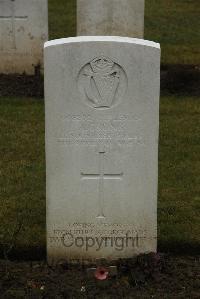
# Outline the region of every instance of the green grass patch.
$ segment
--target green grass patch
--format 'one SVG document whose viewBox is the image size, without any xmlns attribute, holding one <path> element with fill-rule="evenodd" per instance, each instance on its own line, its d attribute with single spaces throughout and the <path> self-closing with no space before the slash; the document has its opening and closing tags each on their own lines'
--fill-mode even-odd
<svg viewBox="0 0 200 299">
<path fill-rule="evenodd" d="M 0 152 L 1 156 L 0 165 L 1 172 L 0 179 L 0 198 L 1 202 L 0 217 L 0 236 L 1 250 L 8 249 L 10 244 L 14 245 L 16 249 L 22 248 L 26 250 L 33 248 L 45 249 L 46 244 L 45 221 L 45 181 L 44 126 L 44 101 L 28 98 L 0 98 L 0 123 L 1 129 Z M 179 250 L 185 246 L 192 251 L 196 246 L 200 246 L 200 223 L 198 218 L 200 210 L 200 177 L 199 173 L 200 165 L 199 159 L 200 145 L 199 133 L 200 121 L 200 103 L 198 98 L 172 96 L 161 98 L 160 115 L 160 137 L 159 160 L 159 197 L 158 212 L 159 234 L 159 242 L 161 250 Z M 17 231 L 19 223 L 23 225 L 16 237 L 16 244 L 12 244 L 13 234 Z"/>
<path fill-rule="evenodd" d="M 200 41 L 200 5 L 199 0 L 146 0 L 145 19 L 145 39 L 156 41 L 161 43 L 162 51 L 162 63 L 167 64 L 200 64 L 200 53 L 199 49 Z M 60 38 L 72 36 L 76 36 L 76 0 L 49 0 L 49 15 L 50 39 Z"/>
<path fill-rule="evenodd" d="M 67 37 L 76 36 L 76 0 L 50 0 L 48 1 L 49 9 L 49 34 L 50 39 L 64 38 Z"/>
<path fill-rule="evenodd" d="M 178 250 L 182 247 L 195 247 L 198 243 L 200 247 L 200 225 L 199 221 L 200 209 L 200 177 L 199 173 L 200 165 L 199 157 L 200 149 L 200 140 L 199 136 L 200 120 L 199 116 L 200 110 L 200 103 L 198 98 L 178 97 L 173 96 L 161 99 L 160 118 L 160 133 L 159 168 L 159 204 L 158 209 L 159 231 L 159 237 L 161 248 L 168 248 L 173 247 Z"/>
<path fill-rule="evenodd" d="M 22 228 L 18 236 L 17 246 L 21 245 L 25 248 L 32 246 L 45 246 L 45 175 L 44 140 L 44 106 L 42 101 L 31 99 L 13 99 L 2 99 L 0 102 L 0 118 L 1 134 L 0 151 L 1 155 L 0 166 L 1 171 L 0 178 L 0 198 L 1 202 L 0 217 L 1 226 L 0 227 L 0 241 L 7 250 L 13 241 L 13 235 L 18 229 L 18 225 L 22 223 Z"/>
<path fill-rule="evenodd" d="M 169 64 L 200 64 L 200 51 L 199 53 L 200 36 L 199 32 L 200 28 L 200 5 L 199 0 L 146 0 L 145 25 L 145 38 L 151 40 L 157 41 L 161 43 L 162 51 L 162 63 Z"/>
</svg>

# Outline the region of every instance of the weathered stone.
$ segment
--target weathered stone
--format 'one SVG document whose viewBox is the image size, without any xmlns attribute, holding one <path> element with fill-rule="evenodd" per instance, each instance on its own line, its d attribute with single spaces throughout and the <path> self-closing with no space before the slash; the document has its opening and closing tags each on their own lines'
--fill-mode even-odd
<svg viewBox="0 0 200 299">
<path fill-rule="evenodd" d="M 77 0 L 77 35 L 91 35 L 89 36 L 95 35 L 124 36 L 138 38 L 143 38 L 144 32 L 144 0 Z"/>
<path fill-rule="evenodd" d="M 43 68 L 43 48 L 44 42 L 48 40 L 48 19 L 47 0 L 0 0 L 0 73 L 8 74 L 13 73 L 22 73 L 33 74 Z"/>
<path fill-rule="evenodd" d="M 153 42 L 129 38 L 115 37 L 79 37 L 50 41 L 45 44 L 46 140 L 47 186 L 47 227 L 48 257 L 50 262 L 61 259 L 95 260 L 99 258 L 113 259 L 133 256 L 141 253 L 156 252 L 157 225 L 156 221 L 157 211 L 157 186 L 159 98 L 160 64 L 160 45 Z"/>
</svg>

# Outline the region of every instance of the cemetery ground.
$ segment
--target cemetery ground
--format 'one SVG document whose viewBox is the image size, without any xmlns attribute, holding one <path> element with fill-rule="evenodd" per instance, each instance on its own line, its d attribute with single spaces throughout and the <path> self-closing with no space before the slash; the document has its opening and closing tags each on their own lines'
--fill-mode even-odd
<svg viewBox="0 0 200 299">
<path fill-rule="evenodd" d="M 1 134 L 0 151 L 1 155 L 0 164 L 0 198 L 1 202 L 0 217 L 0 298 L 146 298 L 200 298 L 200 224 L 199 220 L 200 206 L 200 178 L 199 174 L 200 164 L 199 160 L 200 144 L 199 134 L 200 120 L 199 115 L 200 111 L 199 68 L 200 54 L 198 50 L 199 34 L 195 28 L 199 28 L 199 0 L 186 1 L 172 0 L 146 0 L 145 39 L 160 41 L 162 49 L 162 92 L 160 110 L 159 178 L 158 211 L 158 255 L 143 256 L 127 261 L 118 261 L 118 274 L 102 282 L 87 276 L 87 266 L 60 265 L 54 269 L 45 264 L 46 253 L 45 212 L 45 172 L 43 79 L 37 72 L 35 76 L 0 76 L 0 120 Z M 49 0 L 50 25 L 50 39 L 75 35 L 75 0 L 58 0 Z"/>
<path fill-rule="evenodd" d="M 119 262 L 117 276 L 101 282 L 87 276 L 87 266 L 77 266 L 63 265 L 52 269 L 45 265 L 45 167 L 44 144 L 44 100 L 34 98 L 0 98 L 0 109 L 1 141 L 0 147 L 1 155 L 1 230 L 1 234 L 0 289 L 5 298 L 25 298 L 25 294 L 31 298 L 70 298 L 113 298 L 113 296 L 120 298 L 140 298 L 199 298 L 200 278 L 200 238 L 199 233 L 200 229 L 199 214 L 200 207 L 199 156 L 200 147 L 199 136 L 200 118 L 199 120 L 200 107 L 199 98 L 179 95 L 161 96 L 160 117 L 159 177 L 158 216 L 159 232 L 158 239 L 158 255 L 141 257 L 136 260 L 124 261 Z"/>
</svg>

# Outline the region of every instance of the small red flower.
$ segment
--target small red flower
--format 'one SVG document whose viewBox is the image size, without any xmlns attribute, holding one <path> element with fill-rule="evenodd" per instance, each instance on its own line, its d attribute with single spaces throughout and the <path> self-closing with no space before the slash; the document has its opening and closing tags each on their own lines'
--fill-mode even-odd
<svg viewBox="0 0 200 299">
<path fill-rule="evenodd" d="M 98 267 L 95 272 L 95 278 L 99 280 L 106 280 L 108 276 L 109 273 L 107 269 L 103 267 Z"/>
</svg>

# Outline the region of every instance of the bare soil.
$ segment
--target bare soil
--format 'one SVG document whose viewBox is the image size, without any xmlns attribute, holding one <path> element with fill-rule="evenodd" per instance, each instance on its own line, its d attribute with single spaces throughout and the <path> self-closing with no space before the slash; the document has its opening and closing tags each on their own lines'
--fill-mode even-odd
<svg viewBox="0 0 200 299">
<path fill-rule="evenodd" d="M 88 275 L 88 266 L 85 265 L 73 266 L 69 264 L 59 264 L 54 267 L 47 266 L 44 261 L 36 262 L 19 262 L 0 260 L 0 298 L 4 299 L 17 298 L 46 298 L 50 299 L 59 298 L 92 298 L 161 298 L 200 298 L 200 256 L 174 256 L 158 254 L 140 255 L 137 259 L 122 260 L 117 262 L 117 273 L 113 276 L 108 275 L 107 279 L 102 281 L 95 278 L 94 275 Z"/>
<path fill-rule="evenodd" d="M 161 67 L 161 93 L 165 94 L 169 94 L 176 93 L 180 95 L 200 96 L 200 65 L 164 65 L 162 66 Z"/>
</svg>

